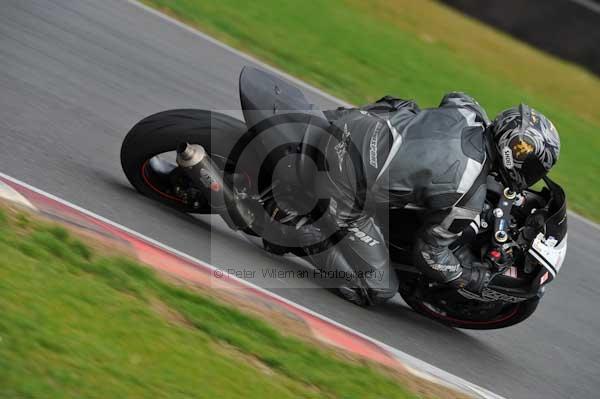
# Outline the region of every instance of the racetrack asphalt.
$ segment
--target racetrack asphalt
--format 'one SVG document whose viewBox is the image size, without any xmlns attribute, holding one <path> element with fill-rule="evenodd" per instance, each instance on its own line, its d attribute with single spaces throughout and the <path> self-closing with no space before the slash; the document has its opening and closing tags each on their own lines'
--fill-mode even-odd
<svg viewBox="0 0 600 399">
<path fill-rule="evenodd" d="M 237 78 L 242 67 L 252 63 L 234 53 L 122 0 L 93 1 L 3 0 L 0 5 L 0 170 L 6 173 L 191 255 L 216 265 L 239 270 L 297 270 L 297 263 L 269 256 L 216 222 L 211 233 L 211 217 L 193 217 L 176 212 L 142 197 L 131 188 L 120 169 L 119 152 L 122 139 L 133 124 L 151 113 L 173 108 L 238 109 Z M 594 398 L 600 391 L 600 247 L 600 230 L 575 218 L 569 218 L 569 253 L 561 274 L 549 288 L 536 314 L 522 324 L 505 330 L 482 332 L 449 329 L 414 313 L 399 300 L 377 308 L 362 309 L 345 302 L 325 289 L 295 288 L 293 282 L 282 279 L 272 291 L 370 336 L 508 398 Z M 325 108 L 337 105 L 315 93 L 307 93 L 312 101 Z"/>
</svg>

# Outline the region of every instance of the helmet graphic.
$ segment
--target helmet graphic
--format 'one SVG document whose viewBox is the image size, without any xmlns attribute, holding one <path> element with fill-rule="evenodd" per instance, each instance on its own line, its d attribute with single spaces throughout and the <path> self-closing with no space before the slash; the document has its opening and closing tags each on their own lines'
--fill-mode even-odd
<svg viewBox="0 0 600 399">
<path fill-rule="evenodd" d="M 545 176 L 558 160 L 560 148 L 560 140 L 557 131 L 551 121 L 537 111 L 524 104 L 515 107 L 509 108 L 498 115 L 492 124 L 493 139 L 500 157 L 499 170 L 507 185 L 517 192 L 531 186 Z"/>
</svg>

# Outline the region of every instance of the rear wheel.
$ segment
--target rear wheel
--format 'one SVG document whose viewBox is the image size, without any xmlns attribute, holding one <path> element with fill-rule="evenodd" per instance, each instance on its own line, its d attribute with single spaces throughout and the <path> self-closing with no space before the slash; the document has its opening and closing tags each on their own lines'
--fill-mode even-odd
<svg viewBox="0 0 600 399">
<path fill-rule="evenodd" d="M 210 207 L 200 191 L 195 189 L 184 175 L 179 170 L 175 161 L 175 151 L 178 145 L 185 142 L 202 145 L 217 165 L 224 167 L 231 148 L 246 133 L 246 126 L 243 122 L 229 116 L 204 110 L 186 109 L 180 109 L 161 112 L 150 116 L 137 123 L 126 136 L 121 146 L 121 162 L 123 170 L 131 184 L 142 194 L 183 211 L 194 213 L 210 213 Z"/>
</svg>

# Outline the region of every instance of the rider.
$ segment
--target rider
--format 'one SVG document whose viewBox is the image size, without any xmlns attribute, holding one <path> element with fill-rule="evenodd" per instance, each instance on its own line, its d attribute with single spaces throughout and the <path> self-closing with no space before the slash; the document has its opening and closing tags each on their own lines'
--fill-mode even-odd
<svg viewBox="0 0 600 399">
<path fill-rule="evenodd" d="M 390 269 L 388 250 L 374 211 L 378 203 L 396 207 L 415 206 L 427 209 L 423 224 L 417 234 L 414 249 L 414 263 L 433 281 L 479 294 L 490 280 L 490 271 L 485 262 L 471 261 L 454 253 L 449 247 L 472 222 L 478 223 L 485 199 L 487 176 L 492 175 L 516 192 L 531 186 L 545 176 L 558 159 L 560 146 L 558 134 L 553 124 L 539 112 L 523 104 L 506 110 L 490 121 L 482 107 L 472 98 L 464 93 L 453 92 L 444 96 L 438 108 L 420 110 L 415 102 L 387 96 L 373 104 L 351 109 L 342 108 L 324 112 L 341 134 L 338 141 L 331 135 L 322 139 L 319 146 L 330 163 L 325 181 L 317 184 L 332 199 L 325 220 L 346 234 L 337 244 L 326 250 L 310 255 L 312 262 L 322 270 L 343 270 L 355 273 L 356 278 L 342 282 L 338 292 L 348 300 L 359 304 L 383 302 L 392 297 L 398 290 L 398 278 Z"/>
</svg>

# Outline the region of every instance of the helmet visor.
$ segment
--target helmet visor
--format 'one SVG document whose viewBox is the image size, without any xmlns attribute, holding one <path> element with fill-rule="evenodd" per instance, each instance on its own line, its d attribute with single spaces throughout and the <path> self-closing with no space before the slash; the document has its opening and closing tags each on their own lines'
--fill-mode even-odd
<svg viewBox="0 0 600 399">
<path fill-rule="evenodd" d="M 536 155 L 531 152 L 525 159 L 520 169 L 519 174 L 522 176 L 527 187 L 530 187 L 536 183 L 546 175 L 548 171 Z"/>
</svg>

